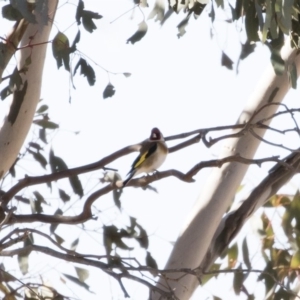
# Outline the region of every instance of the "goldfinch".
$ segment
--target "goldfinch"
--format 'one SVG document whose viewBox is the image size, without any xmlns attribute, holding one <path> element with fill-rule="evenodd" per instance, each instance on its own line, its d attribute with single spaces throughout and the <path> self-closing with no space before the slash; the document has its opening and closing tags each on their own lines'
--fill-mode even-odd
<svg viewBox="0 0 300 300">
<path fill-rule="evenodd" d="M 152 172 L 158 169 L 162 165 L 165 160 L 168 153 L 168 148 L 165 142 L 162 134 L 158 128 L 153 128 L 151 132 L 150 138 L 142 142 L 139 156 L 135 160 L 132 165 L 131 169 L 127 175 L 127 179 L 123 181 L 123 187 L 135 176 L 143 172 L 148 173 Z"/>
</svg>

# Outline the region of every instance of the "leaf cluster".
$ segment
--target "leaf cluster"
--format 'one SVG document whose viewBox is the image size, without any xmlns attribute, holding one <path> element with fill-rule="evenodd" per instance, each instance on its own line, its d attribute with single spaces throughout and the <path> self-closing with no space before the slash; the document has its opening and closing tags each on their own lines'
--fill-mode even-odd
<svg viewBox="0 0 300 300">
<path fill-rule="evenodd" d="M 279 299 L 288 300 L 295 296 L 298 292 L 295 288 L 300 268 L 300 216 L 299 212 L 300 204 L 300 195 L 298 190 L 294 196 L 279 194 L 273 195 L 264 206 L 263 210 L 260 214 L 260 225 L 257 229 L 257 234 L 262 241 L 261 245 L 260 252 L 253 252 L 253 248 L 251 240 L 245 237 L 241 243 L 235 242 L 223 253 L 221 262 L 213 264 L 209 271 L 203 277 L 203 284 L 205 284 L 211 279 L 225 273 L 229 274 L 233 273 L 233 288 L 236 295 L 244 297 L 249 300 L 255 299 L 255 290 L 252 282 L 249 286 L 249 282 L 255 281 L 255 274 L 257 283 L 261 282 L 265 288 L 265 299 L 272 300 Z M 252 261 L 258 261 L 263 260 L 265 267 L 257 269 Z M 277 222 L 281 219 L 281 224 L 284 234 L 278 228 L 274 228 L 273 223 Z M 273 220 L 268 216 L 272 216 Z"/>
</svg>

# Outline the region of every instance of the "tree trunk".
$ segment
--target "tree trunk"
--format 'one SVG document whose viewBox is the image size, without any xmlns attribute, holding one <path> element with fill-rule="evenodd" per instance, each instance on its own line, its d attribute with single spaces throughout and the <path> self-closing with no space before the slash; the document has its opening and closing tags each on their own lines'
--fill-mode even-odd
<svg viewBox="0 0 300 300">
<path fill-rule="evenodd" d="M 21 88 L 13 93 L 13 100 L 8 114 L 4 121 L 3 125 L 0 131 L 0 178 L 5 175 L 15 161 L 31 126 L 35 111 L 40 98 L 43 70 L 47 47 L 48 43 L 40 44 L 48 41 L 54 17 L 57 7 L 58 0 L 52 0 L 48 2 L 49 21 L 47 26 L 43 25 L 42 17 L 37 11 L 36 16 L 37 24 L 28 24 L 25 32 L 22 38 L 20 48 L 30 44 L 34 47 L 27 47 L 19 50 L 18 65 L 18 71 L 24 67 L 26 59 L 31 55 L 31 62 L 28 66 L 28 70 L 25 74 L 21 74 L 23 83 Z"/>
<path fill-rule="evenodd" d="M 216 230 L 221 222 L 222 217 L 230 205 L 243 178 L 249 165 L 233 162 L 224 165 L 220 168 L 215 168 L 205 184 L 203 189 L 187 222 L 175 244 L 166 266 L 165 269 L 196 268 L 202 264 Z M 248 101 L 237 122 L 242 124 L 248 121 L 259 108 L 269 103 L 277 103 L 281 102 L 288 91 L 290 87 L 287 71 L 281 76 L 277 76 L 274 72 L 273 68 L 270 64 L 255 90 Z M 183 274 L 176 273 L 172 274 L 167 273 L 166 278 L 161 277 L 157 286 L 161 288 L 163 284 L 166 290 L 173 290 L 175 295 L 181 300 L 189 300 L 199 283 L 195 276 L 189 275 L 184 276 L 178 280 L 173 279 L 178 278 Z M 252 159 L 261 141 L 249 133 L 240 138 L 234 138 L 227 140 L 220 154 L 220 158 L 232 155 L 238 154 L 243 157 Z M 283 58 L 286 62 L 286 70 L 294 62 L 297 67 L 297 75 L 300 71 L 300 57 L 296 55 L 296 50 L 292 50 L 289 45 L 285 45 L 282 54 Z M 270 116 L 274 114 L 279 105 L 269 105 L 257 114 L 250 122 L 253 123 Z M 255 129 L 255 133 L 262 137 L 266 130 L 264 129 Z M 159 300 L 159 295 L 154 293 L 152 299 Z M 266 125 L 270 123 L 265 122 Z"/>
</svg>

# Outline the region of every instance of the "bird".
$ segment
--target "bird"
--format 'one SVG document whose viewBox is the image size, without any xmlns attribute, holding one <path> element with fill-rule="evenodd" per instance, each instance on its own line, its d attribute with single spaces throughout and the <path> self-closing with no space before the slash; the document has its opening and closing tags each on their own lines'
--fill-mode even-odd
<svg viewBox="0 0 300 300">
<path fill-rule="evenodd" d="M 147 139 L 141 143 L 140 153 L 133 163 L 130 170 L 127 175 L 127 178 L 123 182 L 123 187 L 125 187 L 128 182 L 135 176 L 141 173 L 150 173 L 155 171 L 162 165 L 165 160 L 168 153 L 168 148 L 165 142 L 164 138 L 162 134 L 158 128 L 153 128 L 149 139 Z"/>
</svg>

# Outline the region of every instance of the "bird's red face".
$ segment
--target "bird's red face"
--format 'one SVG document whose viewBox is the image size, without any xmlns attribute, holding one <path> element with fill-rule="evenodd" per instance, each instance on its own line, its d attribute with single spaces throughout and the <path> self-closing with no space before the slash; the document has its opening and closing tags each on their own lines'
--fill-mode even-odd
<svg viewBox="0 0 300 300">
<path fill-rule="evenodd" d="M 153 128 L 151 132 L 150 139 L 151 140 L 160 140 L 162 136 L 161 133 L 158 128 Z"/>
</svg>

